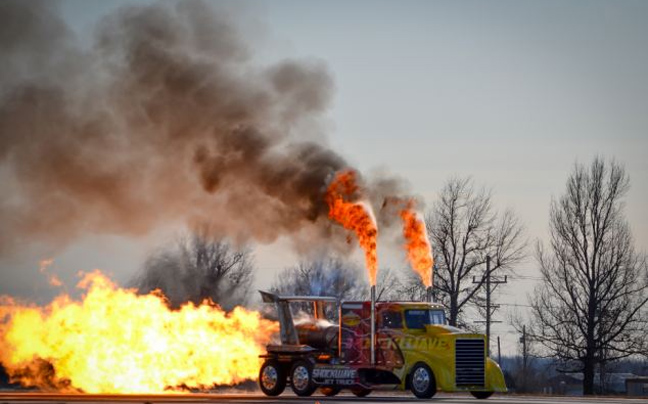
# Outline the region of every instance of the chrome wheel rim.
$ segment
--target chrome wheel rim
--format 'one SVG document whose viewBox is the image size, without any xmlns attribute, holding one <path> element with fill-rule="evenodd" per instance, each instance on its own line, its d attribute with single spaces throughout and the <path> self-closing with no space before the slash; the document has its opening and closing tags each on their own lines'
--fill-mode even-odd
<svg viewBox="0 0 648 404">
<path fill-rule="evenodd" d="M 430 381 L 430 376 L 428 371 L 424 367 L 419 367 L 414 373 L 412 379 L 412 384 L 415 390 L 419 392 L 423 392 L 429 387 Z"/>
<path fill-rule="evenodd" d="M 294 369 L 291 382 L 296 389 L 301 391 L 307 389 L 310 379 L 308 370 L 304 365 L 299 365 Z"/>
<path fill-rule="evenodd" d="M 273 389 L 276 385 L 278 380 L 278 372 L 274 366 L 266 366 L 262 373 L 262 380 L 263 386 L 269 390 Z"/>
</svg>

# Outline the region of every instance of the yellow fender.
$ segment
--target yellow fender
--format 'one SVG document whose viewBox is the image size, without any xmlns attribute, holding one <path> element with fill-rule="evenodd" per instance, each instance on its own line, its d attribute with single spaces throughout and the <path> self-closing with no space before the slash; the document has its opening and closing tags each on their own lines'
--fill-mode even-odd
<svg viewBox="0 0 648 404">
<path fill-rule="evenodd" d="M 486 367 L 486 375 L 485 373 L 487 391 L 502 392 L 507 392 L 507 388 L 505 382 L 504 376 L 502 370 L 496 362 L 489 358 L 487 358 Z"/>
<path fill-rule="evenodd" d="M 454 388 L 454 378 L 453 369 L 444 365 L 444 361 L 441 361 L 423 352 L 410 352 L 405 353 L 406 358 L 405 360 L 406 366 L 394 372 L 402 379 L 401 389 L 405 389 L 407 378 L 416 364 L 420 362 L 424 363 L 432 370 L 436 383 L 437 389 L 444 391 L 452 391 Z"/>
<path fill-rule="evenodd" d="M 422 362 L 429 366 L 434 375 L 437 387 L 440 391 L 468 391 L 467 388 L 455 388 L 454 370 L 451 366 L 447 366 L 447 363 L 451 363 L 452 357 L 448 354 L 446 360 L 440 359 L 437 351 L 437 356 L 433 357 L 425 352 L 410 352 L 404 352 L 406 366 L 393 372 L 402 380 L 400 388 L 405 389 L 407 377 L 413 368 L 417 363 Z M 478 390 L 482 391 L 507 392 L 504 376 L 502 370 L 496 362 L 487 357 L 485 372 L 485 387 Z"/>
</svg>

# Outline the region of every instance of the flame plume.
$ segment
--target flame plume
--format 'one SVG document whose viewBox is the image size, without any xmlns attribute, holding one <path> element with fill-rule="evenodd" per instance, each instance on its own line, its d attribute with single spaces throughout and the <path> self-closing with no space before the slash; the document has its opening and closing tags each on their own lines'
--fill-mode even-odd
<svg viewBox="0 0 648 404">
<path fill-rule="evenodd" d="M 403 235 L 406 241 L 404 247 L 407 252 L 408 259 L 413 270 L 420 276 L 423 283 L 426 287 L 432 286 L 432 275 L 433 261 L 432 252 L 424 222 L 413 208 L 413 201 L 409 201 L 406 206 L 400 211 L 400 215 L 403 222 Z"/>
<path fill-rule="evenodd" d="M 134 290 L 119 288 L 97 270 L 84 276 L 78 286 L 86 291 L 80 302 L 62 294 L 46 307 L 21 305 L 7 296 L 0 297 L 0 361 L 13 379 L 24 385 L 94 393 L 157 393 L 225 384 L 232 384 L 257 377 L 264 346 L 278 328 L 276 323 L 261 318 L 260 313 L 238 307 L 229 314 L 208 301 L 198 306 L 188 304 L 175 311 L 168 309 L 161 294 L 137 295 Z"/>
<path fill-rule="evenodd" d="M 366 266 L 369 272 L 369 279 L 371 287 L 376 284 L 377 270 L 377 224 L 370 206 L 360 201 L 348 201 L 358 193 L 359 188 L 356 182 L 356 176 L 355 172 L 351 170 L 346 171 L 338 172 L 328 187 L 326 195 L 326 201 L 329 207 L 329 217 L 339 223 L 346 229 L 351 230 L 355 233 L 362 248 L 364 250 Z"/>
</svg>

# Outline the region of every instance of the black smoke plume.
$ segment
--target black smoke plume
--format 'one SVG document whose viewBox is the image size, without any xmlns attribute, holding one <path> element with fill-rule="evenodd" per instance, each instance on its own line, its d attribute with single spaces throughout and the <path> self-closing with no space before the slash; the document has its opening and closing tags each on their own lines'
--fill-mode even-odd
<svg viewBox="0 0 648 404">
<path fill-rule="evenodd" d="M 167 223 L 211 223 L 213 232 L 236 239 L 269 242 L 285 235 L 307 243 L 327 238 L 337 229 L 328 220 L 323 194 L 331 174 L 348 166 L 342 157 L 321 143 L 321 118 L 332 96 L 333 82 L 322 62 L 288 60 L 266 67 L 254 63 L 251 46 L 231 23 L 231 15 L 220 14 L 205 4 L 195 1 L 124 7 L 100 20 L 92 39 L 77 37 L 58 14 L 56 3 L 31 1 L 1 1 L 0 10 L 0 174 L 3 190 L 0 199 L 0 255 L 12 251 L 23 243 L 37 241 L 58 247 L 89 233 L 143 235 Z M 373 193 L 382 195 L 380 186 Z"/>
</svg>

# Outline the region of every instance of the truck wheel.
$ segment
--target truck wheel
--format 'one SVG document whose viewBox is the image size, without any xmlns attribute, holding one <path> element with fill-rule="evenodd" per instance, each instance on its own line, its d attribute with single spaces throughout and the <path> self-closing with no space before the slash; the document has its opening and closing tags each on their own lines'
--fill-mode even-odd
<svg viewBox="0 0 648 404">
<path fill-rule="evenodd" d="M 426 399 L 434 396 L 436 392 L 436 383 L 432 370 L 424 363 L 417 363 L 411 370 L 409 383 L 410 389 L 414 395 L 418 398 Z"/>
<path fill-rule="evenodd" d="M 268 396 L 278 396 L 284 391 L 286 384 L 286 378 L 285 371 L 277 361 L 273 360 L 267 360 L 261 367 L 259 375 L 259 385 L 264 394 Z"/>
<path fill-rule="evenodd" d="M 320 387 L 320 392 L 324 395 L 330 397 L 337 395 L 341 390 L 341 388 L 336 386 L 326 386 L 324 387 Z"/>
<path fill-rule="evenodd" d="M 313 381 L 312 376 L 312 364 L 306 360 L 298 360 L 293 365 L 291 371 L 291 387 L 294 393 L 299 396 L 309 396 L 313 394 L 317 387 Z"/>
<path fill-rule="evenodd" d="M 370 389 L 365 388 L 361 387 L 354 387 L 356 388 L 352 388 L 351 391 L 355 396 L 360 397 L 364 397 L 370 394 L 372 390 Z"/>
<path fill-rule="evenodd" d="M 486 399 L 490 397 L 493 393 L 492 391 L 472 391 L 470 392 L 475 398 L 480 399 Z"/>
</svg>

